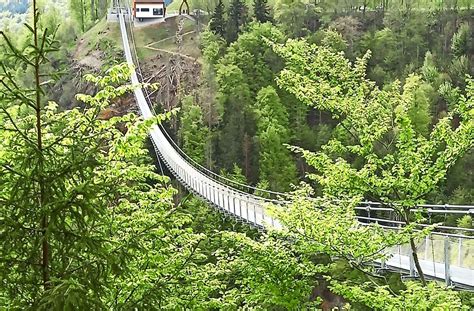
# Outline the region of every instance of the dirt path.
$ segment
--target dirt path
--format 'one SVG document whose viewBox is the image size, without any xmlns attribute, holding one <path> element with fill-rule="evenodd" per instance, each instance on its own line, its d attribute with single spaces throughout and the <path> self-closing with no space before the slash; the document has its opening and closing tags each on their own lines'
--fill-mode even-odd
<svg viewBox="0 0 474 311">
<path fill-rule="evenodd" d="M 172 39 L 176 38 L 174 37 L 176 36 L 173 36 L 159 40 L 155 42 L 150 43 L 145 46 L 147 48 L 149 48 L 156 44 Z M 197 32 L 195 30 L 187 32 L 182 35 L 184 38 L 184 36 Z"/>
<path fill-rule="evenodd" d="M 152 47 L 148 45 L 144 47 L 155 51 L 162 52 L 163 52 L 174 55 L 178 55 L 184 58 L 186 58 L 190 60 L 197 61 L 197 59 L 195 58 L 181 53 L 175 52 L 170 51 L 162 49 Z"/>
</svg>

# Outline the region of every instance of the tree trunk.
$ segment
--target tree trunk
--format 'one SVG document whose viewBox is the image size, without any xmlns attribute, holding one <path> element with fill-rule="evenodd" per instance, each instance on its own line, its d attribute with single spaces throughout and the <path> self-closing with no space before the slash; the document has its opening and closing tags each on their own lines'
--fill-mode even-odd
<svg viewBox="0 0 474 311">
<path fill-rule="evenodd" d="M 91 15 L 90 18 L 91 16 L 91 21 L 94 22 L 95 20 L 94 15 L 95 9 L 94 5 L 95 6 L 94 0 L 90 0 Z"/>
<path fill-rule="evenodd" d="M 35 105 L 36 127 L 36 140 L 38 156 L 38 181 L 39 187 L 38 206 L 39 210 L 42 215 L 41 222 L 42 241 L 41 264 L 43 286 L 45 290 L 49 287 L 49 282 L 50 278 L 49 271 L 49 259 L 50 255 L 49 244 L 47 235 L 48 223 L 48 217 L 45 210 L 43 210 L 45 205 L 45 185 L 43 175 L 44 166 L 42 136 L 41 109 L 41 83 L 40 79 L 41 75 L 40 70 L 40 64 L 42 57 L 40 50 L 41 50 L 38 35 L 38 26 L 39 13 L 37 7 L 37 1 L 33 0 L 33 25 L 34 45 L 36 50 L 36 54 L 34 60 L 35 90 Z"/>
<path fill-rule="evenodd" d="M 414 263 L 423 286 L 426 286 L 426 281 L 424 273 L 421 267 L 421 266 L 417 253 L 417 249 L 413 237 L 410 237 L 409 242 L 410 242 L 410 246 Z M 407 226 L 410 225 L 409 215 L 410 213 L 410 208 L 403 207 L 405 208 L 403 208 L 404 216 L 403 214 L 404 221 Z"/>
<path fill-rule="evenodd" d="M 416 269 L 417 269 L 420 279 L 424 287 L 425 285 L 426 287 L 426 282 L 424 274 L 422 270 L 418 256 L 416 250 L 417 250 L 414 239 L 411 236 L 410 238 L 410 246 L 412 251 L 412 255 Z"/>
<path fill-rule="evenodd" d="M 250 172 L 250 160 L 251 146 L 250 137 L 245 132 L 244 137 L 243 143 L 244 161 L 244 165 L 245 175 L 247 179 L 247 180 L 251 179 Z"/>
<path fill-rule="evenodd" d="M 454 20 L 454 29 L 458 28 L 457 27 L 458 21 L 458 2 L 459 1 L 455 0 L 453 4 Z"/>
<path fill-rule="evenodd" d="M 103 0 L 98 0 L 99 12 L 100 16 L 104 16 L 102 15 L 105 14 L 107 10 L 107 1 Z"/>
<path fill-rule="evenodd" d="M 82 32 L 85 32 L 85 7 L 84 0 L 81 0 L 81 28 Z"/>
<path fill-rule="evenodd" d="M 97 18 L 95 6 L 95 0 L 90 0 L 91 12 L 91 21 L 94 22 Z"/>
</svg>

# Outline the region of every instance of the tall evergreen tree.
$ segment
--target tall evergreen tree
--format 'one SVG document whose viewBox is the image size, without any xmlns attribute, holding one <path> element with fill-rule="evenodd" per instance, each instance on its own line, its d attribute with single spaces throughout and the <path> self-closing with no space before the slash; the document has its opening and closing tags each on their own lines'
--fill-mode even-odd
<svg viewBox="0 0 474 311">
<path fill-rule="evenodd" d="M 204 119 L 202 110 L 200 106 L 194 103 L 192 96 L 188 96 L 183 99 L 182 103 L 181 118 L 180 117 L 181 124 L 179 132 L 183 149 L 191 158 L 203 166 L 206 161 L 206 150 L 207 140 L 209 136 L 209 132 L 208 129 L 204 123 Z"/>
<path fill-rule="evenodd" d="M 69 7 L 71 14 L 71 15 L 74 19 L 79 25 L 83 33 L 86 29 L 87 27 L 86 12 L 86 5 L 84 0 L 70 0 L 69 3 Z"/>
<path fill-rule="evenodd" d="M 267 22 L 272 21 L 267 2 L 267 0 L 254 0 L 254 14 L 257 21 L 263 23 Z"/>
<path fill-rule="evenodd" d="M 224 109 L 221 125 L 221 129 L 218 141 L 218 150 L 222 167 L 231 170 L 236 162 L 243 168 L 243 154 L 242 154 L 244 138 L 246 129 L 247 113 L 250 101 L 250 91 L 245 79 L 243 72 L 236 65 L 227 65 L 219 64 L 217 67 L 217 81 L 219 88 L 218 98 Z"/>
<path fill-rule="evenodd" d="M 77 96 L 86 103 L 85 109 L 60 112 L 56 104 L 48 100 L 45 87 L 56 76 L 48 74 L 50 54 L 58 47 L 47 29 L 41 29 L 39 11 L 34 0 L 32 25 L 28 26 L 30 43 L 22 52 L 4 35 L 10 58 L 0 61 L 0 167 L 0 277 L 0 308 L 17 310 L 114 309 L 105 299 L 122 282 L 129 283 L 134 264 L 139 264 L 134 255 L 146 252 L 141 246 L 148 244 L 145 236 L 125 228 L 145 226 L 158 226 L 155 221 L 147 222 L 161 213 L 153 201 L 165 199 L 162 207 L 168 209 L 172 202 L 170 189 L 162 189 L 158 177 L 143 160 L 141 147 L 147 126 L 138 126 L 131 115 L 106 121 L 98 118 L 99 112 L 117 96 L 133 89 L 129 86 L 115 87 L 129 72 L 129 67 L 123 65 L 110 70 L 106 77 L 88 79 L 104 89 L 95 96 Z M 27 86 L 15 76 L 17 66 L 24 67 Z M 129 130 L 127 136 L 118 129 L 118 122 L 124 122 Z M 115 302 L 126 299 L 118 291 Z M 148 221 L 135 212 L 148 214 Z M 150 189 L 149 181 L 156 181 Z"/>
<path fill-rule="evenodd" d="M 224 13 L 225 15 L 225 8 L 223 3 L 222 0 L 219 0 L 219 1 L 211 17 L 209 27 L 212 32 L 223 37 L 225 36 L 225 29 L 226 23 Z"/>
<path fill-rule="evenodd" d="M 467 23 L 462 23 L 457 32 L 453 35 L 451 45 L 451 49 L 454 56 L 459 57 L 463 55 L 468 55 L 469 49 L 470 51 L 470 46 L 474 44 L 473 43 L 470 27 Z"/>
<path fill-rule="evenodd" d="M 228 16 L 228 20 L 226 32 L 226 39 L 228 43 L 234 42 L 237 38 L 242 26 L 245 24 L 247 16 L 247 8 L 243 0 L 232 0 L 229 10 Z"/>
<path fill-rule="evenodd" d="M 259 144 L 259 163 L 260 181 L 263 182 L 267 181 L 269 188 L 275 191 L 286 191 L 290 190 L 290 184 L 295 182 L 297 173 L 294 161 L 289 150 L 285 145 L 289 142 L 289 130 L 288 115 L 285 108 L 282 104 L 274 88 L 270 86 L 261 89 L 257 96 L 257 132 Z"/>
</svg>

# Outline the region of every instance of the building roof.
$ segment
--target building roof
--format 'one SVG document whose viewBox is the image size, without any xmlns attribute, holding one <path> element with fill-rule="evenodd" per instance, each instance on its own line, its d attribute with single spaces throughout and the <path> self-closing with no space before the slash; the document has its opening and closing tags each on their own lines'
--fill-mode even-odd
<svg viewBox="0 0 474 311">
<path fill-rule="evenodd" d="M 135 0 L 135 3 L 140 4 L 163 4 L 164 2 L 164 0 Z"/>
</svg>

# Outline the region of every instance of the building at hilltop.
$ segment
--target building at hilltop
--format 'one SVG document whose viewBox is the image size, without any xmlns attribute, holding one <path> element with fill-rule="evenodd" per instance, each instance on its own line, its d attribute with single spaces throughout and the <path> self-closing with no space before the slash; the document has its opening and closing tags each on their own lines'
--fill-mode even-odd
<svg viewBox="0 0 474 311">
<path fill-rule="evenodd" d="M 133 16 L 141 21 L 145 19 L 154 18 L 164 18 L 166 14 L 166 6 L 168 1 L 160 0 L 133 0 Z"/>
</svg>

